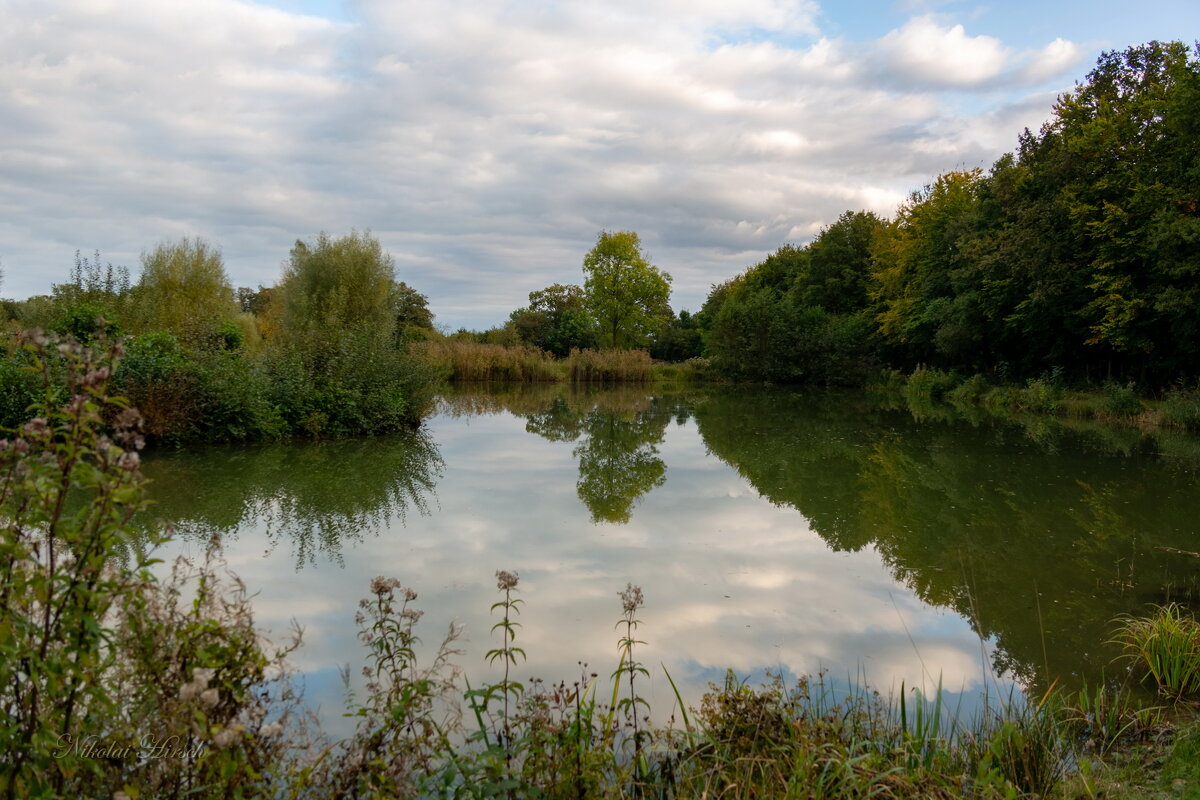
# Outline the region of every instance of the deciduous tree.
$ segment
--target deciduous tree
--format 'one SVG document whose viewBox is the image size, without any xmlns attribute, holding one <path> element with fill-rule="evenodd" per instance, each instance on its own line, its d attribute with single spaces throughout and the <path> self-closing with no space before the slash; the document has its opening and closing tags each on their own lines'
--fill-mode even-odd
<svg viewBox="0 0 1200 800">
<path fill-rule="evenodd" d="M 587 308 L 598 323 L 600 344 L 604 347 L 629 348 L 645 346 L 650 336 L 672 317 L 669 303 L 671 276 L 651 264 L 642 250 L 638 235 L 628 231 L 612 232 L 604 231 L 599 234 L 596 245 L 584 258 L 583 268 L 586 278 L 584 288 Z"/>
</svg>

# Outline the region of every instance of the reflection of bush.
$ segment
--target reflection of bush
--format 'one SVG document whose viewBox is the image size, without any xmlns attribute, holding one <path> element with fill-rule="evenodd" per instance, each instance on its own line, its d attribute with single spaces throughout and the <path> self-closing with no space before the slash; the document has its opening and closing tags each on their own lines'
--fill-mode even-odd
<svg viewBox="0 0 1200 800">
<path fill-rule="evenodd" d="M 318 552 L 337 558 L 345 541 L 360 541 L 366 532 L 378 531 L 389 519 L 403 518 L 411 507 L 424 514 L 427 499 L 442 474 L 443 462 L 434 441 L 422 431 L 362 440 L 344 440 L 298 445 L 272 445 L 253 448 L 216 448 L 181 454 L 163 454 L 147 459 L 145 473 L 152 479 L 153 517 L 174 521 L 181 534 L 193 536 L 227 535 L 248 524 L 264 523 L 272 540 L 292 539 L 299 564 L 313 559 Z"/>
</svg>

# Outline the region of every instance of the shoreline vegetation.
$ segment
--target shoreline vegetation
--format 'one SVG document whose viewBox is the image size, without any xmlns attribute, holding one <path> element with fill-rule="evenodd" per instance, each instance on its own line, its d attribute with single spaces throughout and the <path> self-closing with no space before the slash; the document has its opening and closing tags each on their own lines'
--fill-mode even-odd
<svg viewBox="0 0 1200 800">
<path fill-rule="evenodd" d="M 223 565 L 215 542 L 201 563 L 179 560 L 166 580 L 153 576 L 145 531 L 133 528 L 132 515 L 145 508 L 140 471 L 143 417 L 109 389 L 126 353 L 120 342 L 97 349 L 32 335 L 22 340 L 41 394 L 30 419 L 0 443 L 3 592 L 0 645 L 0 749 L 15 755 L 0 765 L 0 791 L 7 797 L 466 797 L 1052 797 L 1179 797 L 1200 793 L 1200 623 L 1178 603 L 1154 607 L 1145 615 L 1114 619 L 1111 639 L 1125 654 L 1112 666 L 1120 678 L 1071 691 L 1052 687 L 1039 696 L 995 698 L 970 720 L 943 706 L 943 691 L 903 687 L 887 698 L 864 686 L 837 687 L 820 674 L 750 685 L 731 673 L 690 708 L 663 669 L 676 697 L 668 722 L 653 722 L 645 688 L 652 669 L 640 661 L 642 591 L 631 584 L 620 594 L 617 665 L 608 675 L 586 671 L 572 683 L 517 682 L 509 677 L 523 660 L 518 574 L 499 571 L 489 663 L 503 666 L 503 679 L 474 686 L 456 660 L 454 625 L 431 656 L 419 657 L 417 592 L 388 577 L 375 578 L 355 617 L 366 652 L 365 689 L 356 695 L 347 671 L 347 714 L 358 720 L 354 734 L 334 743 L 324 738 L 315 722 L 305 720 L 292 659 L 303 633 L 272 644 L 256 629 L 247 590 Z M 169 526 L 148 543 L 167 541 Z"/>
<path fill-rule="evenodd" d="M 690 708 L 677 692 L 667 722 L 652 722 L 646 684 L 653 668 L 639 660 L 646 635 L 638 614 L 648 600 L 640 587 L 629 585 L 618 595 L 616 666 L 554 683 L 519 683 L 510 677 L 524 658 L 519 575 L 500 570 L 488 662 L 504 671 L 496 681 L 474 686 L 456 660 L 454 625 L 430 654 L 419 643 L 418 593 L 393 578 L 376 577 L 355 618 L 365 650 L 365 689 L 347 692 L 347 713 L 358 722 L 354 734 L 332 743 L 305 717 L 292 662 L 303 633 L 272 644 L 256 629 L 247 590 L 223 564 L 216 543 L 200 562 L 179 561 L 166 579 L 155 578 L 130 518 L 145 506 L 139 460 L 141 416 L 108 391 L 122 347 L 99 352 L 71 343 L 56 349 L 67 371 L 55 377 L 46 341 L 27 341 L 43 394 L 31 418 L 0 445 L 4 577 L 0 646 L 0 748 L 11 755 L 0 766 L 0 793 L 7 797 L 552 797 L 591 798 L 698 797 L 1180 797 L 1200 792 L 1200 622 L 1176 603 L 1113 621 L 1112 639 L 1125 653 L 1113 667 L 1119 679 L 1074 691 L 1051 689 L 1039 697 L 999 697 L 970 720 L 944 706 L 941 691 L 904 687 L 888 698 L 864 686 L 837 687 L 823 676 L 773 677 L 754 687 L 731 673 Z M 55 379 L 62 376 L 71 394 L 64 403 Z"/>
</svg>

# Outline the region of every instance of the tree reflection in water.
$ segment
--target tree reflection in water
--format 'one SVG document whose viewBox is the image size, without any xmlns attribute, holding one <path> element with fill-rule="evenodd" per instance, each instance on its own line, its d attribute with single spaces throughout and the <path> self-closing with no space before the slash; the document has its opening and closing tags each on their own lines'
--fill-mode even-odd
<svg viewBox="0 0 1200 800">
<path fill-rule="evenodd" d="M 404 521 L 411 508 L 425 515 L 445 466 L 435 443 L 425 431 L 374 438 L 258 446 L 204 448 L 181 453 L 152 453 L 143 464 L 154 502 L 147 521 L 172 521 L 179 536 L 205 541 L 215 535 L 227 537 L 250 525 L 263 525 L 273 548 L 286 540 L 291 545 L 297 569 L 324 557 L 340 565 L 342 549 L 382 530 L 393 520 Z"/>
</svg>

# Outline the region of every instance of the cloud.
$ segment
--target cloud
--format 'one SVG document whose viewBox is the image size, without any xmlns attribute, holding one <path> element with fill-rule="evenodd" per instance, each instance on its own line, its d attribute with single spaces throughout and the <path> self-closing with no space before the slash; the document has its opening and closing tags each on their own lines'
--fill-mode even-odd
<svg viewBox="0 0 1200 800">
<path fill-rule="evenodd" d="M 1018 69 L 1017 75 L 1022 82 L 1036 84 L 1061 77 L 1078 66 L 1083 58 L 1083 53 L 1077 44 L 1061 38 L 1057 38 L 1039 50 L 1028 54 L 1026 63 Z"/>
<path fill-rule="evenodd" d="M 1000 75 L 1008 58 L 1007 50 L 998 39 L 986 35 L 968 36 L 961 24 L 945 27 L 939 26 L 931 16 L 921 16 L 911 20 L 899 29 L 889 32 L 878 44 L 886 66 L 904 80 L 913 81 L 929 86 L 952 87 L 968 87 L 986 83 Z"/>
<path fill-rule="evenodd" d="M 526 301 L 526 293 L 554 282 L 580 282 L 580 261 L 601 228 L 637 230 L 660 266 L 676 276 L 674 306 L 697 309 L 708 289 L 790 240 L 806 239 L 849 207 L 891 213 L 895 201 L 942 170 L 998 155 L 982 132 L 997 104 L 964 111 L 943 91 L 1043 80 L 1069 65 L 1074 46 L 1064 41 L 1027 53 L 921 16 L 872 44 L 822 37 L 815 3 L 778 0 L 744 2 L 505 3 L 359 0 L 346 22 L 299 15 L 241 0 L 202 0 L 184 5 L 137 0 L 14 0 L 0 36 L 0 253 L 9 297 L 43 292 L 66 275 L 73 250 L 99 248 L 104 259 L 135 266 L 139 252 L 166 238 L 201 234 L 221 245 L 235 284 L 273 283 L 295 239 L 370 227 L 396 259 L 405 280 L 427 294 L 442 324 L 486 327 Z M 999 98 L 1001 106 L 1023 100 L 1019 92 Z"/>
</svg>

